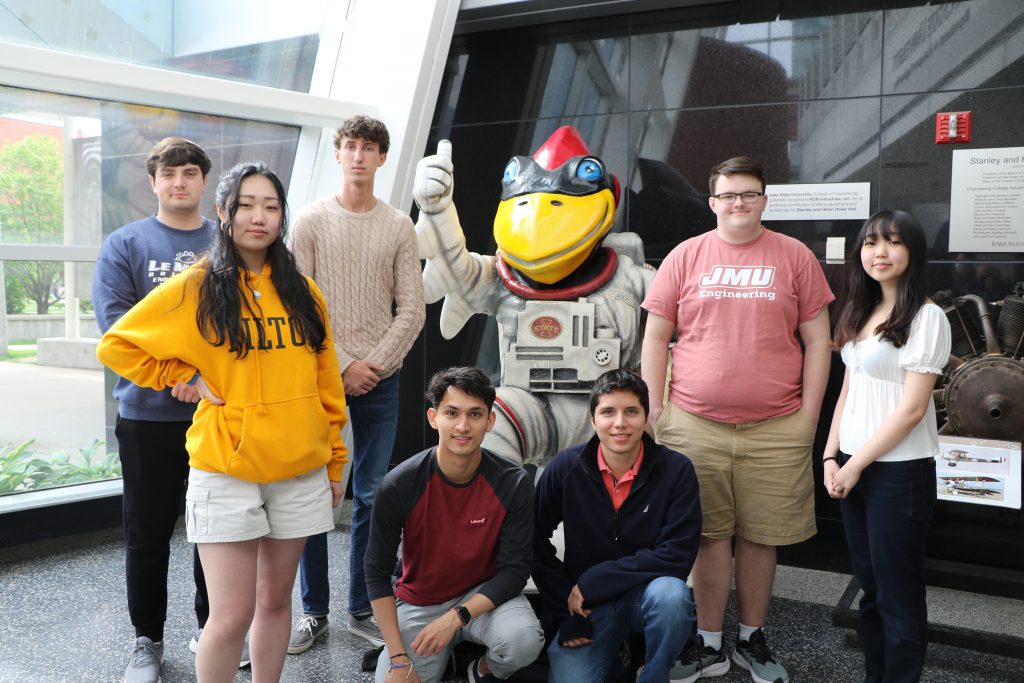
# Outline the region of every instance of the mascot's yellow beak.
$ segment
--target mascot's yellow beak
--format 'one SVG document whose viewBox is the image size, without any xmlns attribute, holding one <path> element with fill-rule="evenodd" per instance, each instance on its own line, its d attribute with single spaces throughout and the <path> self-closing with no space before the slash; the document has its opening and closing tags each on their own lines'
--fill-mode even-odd
<svg viewBox="0 0 1024 683">
<path fill-rule="evenodd" d="M 494 234 L 499 254 L 514 268 L 536 282 L 551 284 L 558 282 L 576 270 L 586 259 L 610 229 L 614 221 L 615 207 L 614 194 L 609 188 L 583 196 L 538 192 L 511 197 L 500 202 L 494 221 Z"/>
</svg>

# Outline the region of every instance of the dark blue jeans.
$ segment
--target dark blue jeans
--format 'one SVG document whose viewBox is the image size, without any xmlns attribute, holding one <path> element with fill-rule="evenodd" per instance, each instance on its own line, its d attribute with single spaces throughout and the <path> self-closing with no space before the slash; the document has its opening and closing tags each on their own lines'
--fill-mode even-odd
<svg viewBox="0 0 1024 683">
<path fill-rule="evenodd" d="M 637 679 L 638 683 L 667 682 L 671 665 L 679 656 L 695 620 L 695 607 L 692 593 L 683 580 L 672 577 L 659 577 L 610 602 L 593 608 L 589 618 L 592 628 L 592 643 L 575 648 L 569 648 L 559 645 L 557 634 L 548 648 L 549 662 L 549 683 L 603 683 L 622 642 L 632 633 L 644 634 L 646 649 L 644 670 Z"/>
<path fill-rule="evenodd" d="M 399 377 L 397 373 L 377 384 L 376 388 L 361 396 L 346 396 L 353 435 L 352 449 L 349 453 L 353 496 L 353 506 L 349 558 L 349 612 L 358 615 L 370 613 L 371 608 L 366 586 L 363 561 L 368 540 L 373 500 L 377 489 L 388 469 L 396 435 L 398 411 Z M 326 533 L 308 537 L 300 562 L 300 577 L 304 614 L 328 615 L 330 590 L 329 586 Z"/>
<path fill-rule="evenodd" d="M 901 683 L 918 681 L 923 671 L 927 644 L 927 616 L 925 575 L 926 533 L 932 518 L 936 497 L 936 469 L 932 457 L 900 462 L 874 462 L 865 469 L 857 485 L 840 504 L 854 573 L 863 590 L 859 608 L 860 630 L 865 656 L 866 683 Z M 851 456 L 839 453 L 839 463 L 844 464 Z"/>
</svg>

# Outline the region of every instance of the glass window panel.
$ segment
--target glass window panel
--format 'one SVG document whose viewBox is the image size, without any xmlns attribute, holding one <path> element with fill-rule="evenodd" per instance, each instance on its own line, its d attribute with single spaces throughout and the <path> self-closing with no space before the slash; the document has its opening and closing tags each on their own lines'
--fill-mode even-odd
<svg viewBox="0 0 1024 683">
<path fill-rule="evenodd" d="M 171 134 L 190 138 L 206 149 L 213 163 L 203 207 L 212 216 L 212 196 L 220 172 L 243 159 L 262 158 L 288 183 L 299 130 L 295 127 L 165 109 L 65 96 L 7 87 L 0 89 L 0 208 L 0 244 L 100 246 L 104 235 L 123 224 L 154 213 L 155 203 L 143 162 L 154 143 Z"/>
<path fill-rule="evenodd" d="M 929 6 L 886 10 L 883 65 L 884 93 L 901 93 L 1024 85 L 1024 4 L 1016 0 L 972 0 L 967 2 L 933 3 Z"/>
<path fill-rule="evenodd" d="M 0 415 L 0 495 L 115 478 L 121 475 L 115 447 L 109 447 L 104 416 L 104 373 L 94 355 L 98 332 L 87 289 L 84 298 L 74 296 L 88 282 L 92 264 L 39 261 L 0 262 L 4 296 L 4 316 L 0 324 L 0 394 L 8 398 Z M 67 306 L 73 307 L 71 327 L 77 326 L 79 335 L 69 336 Z"/>
<path fill-rule="evenodd" d="M 788 20 L 723 27 L 663 29 L 632 36 L 631 108 L 636 110 L 786 101 L 878 94 L 880 87 L 881 11 L 831 17 Z"/>
<path fill-rule="evenodd" d="M 142 4 L 133 0 L 68 0 L 40 3 L 27 0 L 3 0 L 0 4 L 0 38 L 44 47 L 123 61 L 136 64 L 189 72 L 308 93 L 328 0 L 306 0 L 302 2 L 265 5 L 257 11 L 242 3 L 215 3 L 192 0 L 148 0 Z"/>
<path fill-rule="evenodd" d="M 543 32 L 497 31 L 456 37 L 449 55 L 445 78 L 442 84 L 434 124 L 439 125 L 450 119 L 465 123 L 495 122 L 546 117 L 560 117 L 619 112 L 626 110 L 628 97 L 629 44 L 625 17 L 595 19 L 554 26 Z"/>
<path fill-rule="evenodd" d="M 300 130 L 296 127 L 0 87 L 0 265 L 3 294 L 0 319 L 0 396 L 13 397 L 0 412 L 0 494 L 117 476 L 108 455 L 116 451 L 112 430 L 118 407 L 110 394 L 117 378 L 95 361 L 95 344 L 99 336 L 90 302 L 93 263 L 68 263 L 50 254 L 66 245 L 98 248 L 105 236 L 125 224 L 154 214 L 156 205 L 144 163 L 153 144 L 170 135 L 186 136 L 205 148 L 213 162 L 201 209 L 213 217 L 213 195 L 221 171 L 243 160 L 261 159 L 277 172 L 288 186 Z M 20 473 L 18 482 L 5 478 L 8 464 Z M 30 257 L 22 245 L 33 245 Z"/>
</svg>

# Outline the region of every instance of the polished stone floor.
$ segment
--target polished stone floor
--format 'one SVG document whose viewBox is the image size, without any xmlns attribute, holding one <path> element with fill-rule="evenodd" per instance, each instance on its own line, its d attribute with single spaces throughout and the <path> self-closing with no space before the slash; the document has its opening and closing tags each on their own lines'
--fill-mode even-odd
<svg viewBox="0 0 1024 683">
<path fill-rule="evenodd" d="M 123 550 L 118 529 L 54 541 L 0 549 L 0 683 L 118 683 L 121 679 L 133 633 L 127 618 L 124 595 Z M 830 612 L 847 584 L 848 576 L 781 566 L 770 613 L 768 635 L 777 656 L 786 665 L 794 683 L 853 683 L 862 679 L 860 652 L 844 645 L 844 632 L 830 625 Z M 164 683 L 195 681 L 194 660 L 187 647 L 194 623 L 191 608 L 191 550 L 180 529 L 173 540 Z M 372 674 L 360 672 L 360 660 L 369 644 L 337 627 L 305 654 L 288 657 L 282 679 L 285 683 L 372 682 Z M 1018 635 L 1024 632 L 1024 602 L 935 589 L 929 594 L 932 620 Z M 929 652 L 924 682 L 1021 683 L 1024 679 L 1024 660 L 986 655 L 955 647 L 932 645 Z M 331 557 L 337 559 L 333 568 L 332 603 L 344 615 L 345 571 L 348 536 L 343 525 L 329 535 Z M 717 681 L 732 683 L 750 680 L 748 674 L 735 668 Z M 241 670 L 236 681 L 251 682 L 250 671 Z M 296 588 L 294 608 L 300 609 Z"/>
</svg>

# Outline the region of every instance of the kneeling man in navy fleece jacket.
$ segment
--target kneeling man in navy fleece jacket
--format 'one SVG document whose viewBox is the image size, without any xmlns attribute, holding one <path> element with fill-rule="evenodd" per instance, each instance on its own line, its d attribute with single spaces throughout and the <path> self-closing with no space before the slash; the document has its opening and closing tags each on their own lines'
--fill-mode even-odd
<svg viewBox="0 0 1024 683">
<path fill-rule="evenodd" d="M 645 635 L 646 661 L 637 681 L 641 683 L 669 681 L 669 669 L 682 651 L 695 619 L 693 596 L 685 582 L 698 551 L 702 521 L 697 478 L 689 458 L 656 444 L 643 432 L 649 408 L 648 388 L 640 377 L 626 370 L 613 370 L 599 377 L 591 391 L 590 410 L 596 436 L 588 442 L 562 451 L 547 465 L 536 487 L 533 577 L 558 630 L 548 650 L 550 665 L 549 683 L 603 682 L 621 645 L 631 632 Z M 564 524 L 565 561 L 559 561 L 549 538 L 560 522 Z"/>
</svg>

